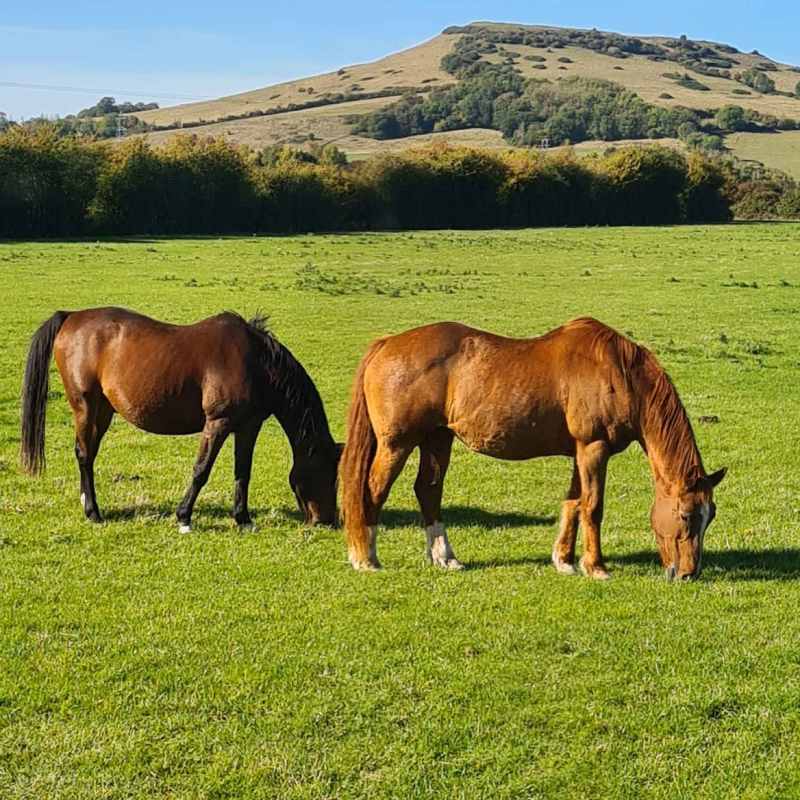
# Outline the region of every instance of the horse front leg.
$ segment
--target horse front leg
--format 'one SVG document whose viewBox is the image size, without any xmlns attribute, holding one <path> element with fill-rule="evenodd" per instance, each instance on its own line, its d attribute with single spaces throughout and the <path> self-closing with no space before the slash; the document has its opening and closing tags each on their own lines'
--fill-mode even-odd
<svg viewBox="0 0 800 800">
<path fill-rule="evenodd" d="M 191 518 L 195 502 L 200 491 L 207 482 L 215 460 L 222 446 L 230 431 L 230 424 L 228 419 L 207 420 L 203 430 L 198 454 L 195 464 L 191 481 L 176 513 L 181 534 L 191 532 Z"/>
<path fill-rule="evenodd" d="M 452 570 L 461 570 L 463 566 L 456 557 L 449 542 L 444 525 L 441 519 L 441 504 L 444 480 L 449 464 L 453 439 L 453 433 L 446 429 L 440 429 L 419 446 L 420 458 L 418 473 L 414 487 L 425 525 L 427 542 L 426 553 L 428 561 L 437 566 Z"/>
<path fill-rule="evenodd" d="M 608 580 L 610 576 L 604 564 L 601 549 L 600 532 L 603 514 L 604 495 L 609 449 L 607 443 L 599 441 L 587 444 L 577 443 L 576 462 L 581 482 L 580 521 L 583 532 L 584 553 L 580 561 L 580 567 L 583 574 L 597 580 Z"/>
<path fill-rule="evenodd" d="M 581 481 L 576 459 L 574 459 L 571 483 L 568 493 L 562 505 L 559 534 L 554 543 L 552 554 L 552 561 L 557 571 L 562 574 L 571 575 L 578 574 L 575 565 L 575 551 L 577 534 L 579 525 L 581 504 Z"/>
<path fill-rule="evenodd" d="M 262 425 L 262 419 L 256 419 L 247 423 L 234 433 L 235 451 L 234 478 L 234 498 L 233 515 L 237 524 L 241 528 L 253 527 L 248 507 L 248 493 L 252 467 L 254 447 Z"/>
<path fill-rule="evenodd" d="M 395 446 L 379 441 L 368 479 L 368 501 L 365 508 L 366 529 L 361 536 L 351 538 L 349 552 L 350 561 L 355 570 L 368 571 L 380 569 L 381 566 L 377 556 L 376 537 L 380 512 L 397 477 L 402 470 L 411 451 L 407 448 Z"/>
</svg>

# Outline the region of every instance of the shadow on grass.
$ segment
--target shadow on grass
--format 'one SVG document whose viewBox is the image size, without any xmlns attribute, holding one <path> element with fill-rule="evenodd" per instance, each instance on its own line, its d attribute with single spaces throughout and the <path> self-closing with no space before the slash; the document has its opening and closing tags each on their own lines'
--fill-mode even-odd
<svg viewBox="0 0 800 800">
<path fill-rule="evenodd" d="M 163 521 L 176 522 L 177 503 L 173 504 L 158 504 L 146 503 L 127 508 L 100 508 L 104 521 L 110 522 L 127 521 L 143 518 L 158 519 Z M 201 523 L 203 519 L 233 519 L 232 505 L 205 505 L 200 502 L 193 508 L 192 523 Z M 251 507 L 250 512 L 254 520 L 266 523 L 267 519 L 276 513 L 287 520 L 303 523 L 303 516 L 297 508 L 281 507 L 260 509 Z"/>
<path fill-rule="evenodd" d="M 737 549 L 718 551 L 705 549 L 703 556 L 703 567 L 707 577 L 710 572 L 723 571 L 721 576 L 736 581 L 760 580 L 777 581 L 800 580 L 800 549 L 787 548 L 764 550 L 747 550 Z M 639 551 L 618 556 L 608 556 L 609 565 L 620 564 L 639 565 L 661 567 L 656 551 Z"/>
<path fill-rule="evenodd" d="M 490 529 L 508 527 L 547 526 L 555 524 L 557 517 L 513 512 L 492 512 L 485 509 L 466 506 L 444 506 L 442 510 L 442 518 L 446 526 L 478 526 Z M 381 513 L 380 523 L 387 528 L 421 526 L 422 522 L 421 514 L 417 510 L 403 509 L 386 509 Z"/>
<path fill-rule="evenodd" d="M 456 526 L 478 526 L 488 528 L 539 526 L 549 526 L 555 524 L 556 518 L 552 516 L 542 516 L 511 512 L 496 513 L 477 508 L 465 506 L 451 506 L 443 509 L 443 516 L 446 524 Z M 101 509 L 105 520 L 111 522 L 129 520 L 142 517 L 170 519 L 174 520 L 177 504 L 140 504 L 130 508 L 113 508 Z M 402 527 L 422 526 L 421 514 L 417 511 L 406 509 L 386 509 L 381 515 L 380 525 L 388 529 Z M 216 519 L 225 518 L 232 518 L 232 506 L 215 504 L 208 505 L 198 502 L 193 513 L 193 522 L 199 522 L 204 516 Z M 298 509 L 285 506 L 271 508 L 249 508 L 254 520 L 260 519 L 264 522 L 266 517 L 277 513 L 281 517 L 303 523 L 303 517 Z"/>
</svg>

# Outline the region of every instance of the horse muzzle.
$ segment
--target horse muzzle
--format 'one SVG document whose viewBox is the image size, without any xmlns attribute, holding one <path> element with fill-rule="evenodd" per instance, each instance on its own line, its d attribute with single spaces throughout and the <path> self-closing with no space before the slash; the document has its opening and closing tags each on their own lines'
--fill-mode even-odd
<svg viewBox="0 0 800 800">
<path fill-rule="evenodd" d="M 699 571 L 689 573 L 679 574 L 675 565 L 672 565 L 665 570 L 665 576 L 667 580 L 671 582 L 677 578 L 679 580 L 683 582 L 691 582 L 696 580 L 699 576 Z"/>
</svg>

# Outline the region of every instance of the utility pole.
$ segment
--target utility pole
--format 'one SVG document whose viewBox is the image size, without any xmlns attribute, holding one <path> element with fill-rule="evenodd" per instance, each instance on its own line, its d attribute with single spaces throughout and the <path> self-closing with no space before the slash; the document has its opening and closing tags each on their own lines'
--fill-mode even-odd
<svg viewBox="0 0 800 800">
<path fill-rule="evenodd" d="M 117 122 L 116 137 L 119 138 L 123 138 L 125 134 L 125 129 L 123 125 L 123 118 L 121 114 L 118 114 L 117 118 Z"/>
</svg>

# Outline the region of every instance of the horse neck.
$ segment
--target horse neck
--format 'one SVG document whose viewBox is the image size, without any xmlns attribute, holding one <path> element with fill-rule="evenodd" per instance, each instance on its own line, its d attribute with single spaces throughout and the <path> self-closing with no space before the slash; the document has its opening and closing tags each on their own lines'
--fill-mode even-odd
<svg viewBox="0 0 800 800">
<path fill-rule="evenodd" d="M 670 495 L 691 484 L 696 474 L 705 474 L 690 421 L 677 392 L 666 374 L 654 359 L 648 359 L 643 371 L 644 392 L 640 410 L 640 441 L 649 459 L 657 493 Z"/>
<path fill-rule="evenodd" d="M 276 380 L 267 369 L 266 380 L 271 407 L 267 412 L 274 414 L 285 433 L 289 441 L 296 459 L 306 457 L 314 450 L 335 448 L 324 407 L 315 385 L 302 366 L 285 350 L 287 357 L 286 361 L 292 373 L 291 377 Z"/>
</svg>

